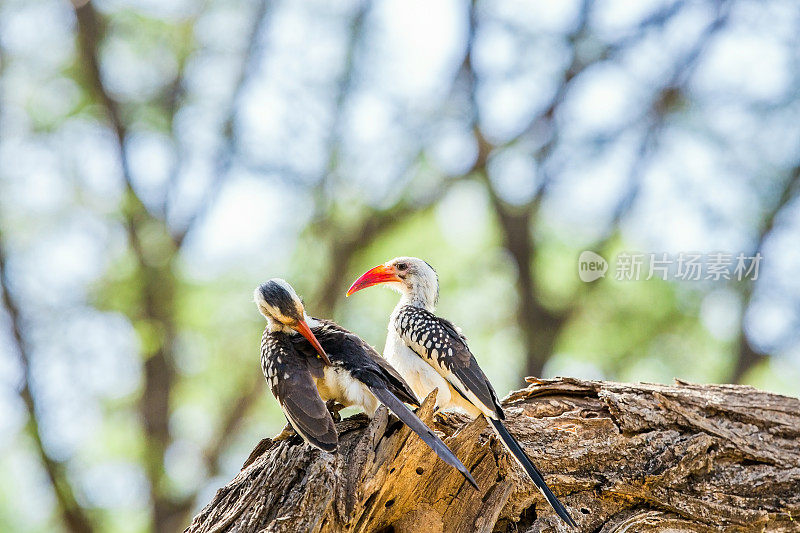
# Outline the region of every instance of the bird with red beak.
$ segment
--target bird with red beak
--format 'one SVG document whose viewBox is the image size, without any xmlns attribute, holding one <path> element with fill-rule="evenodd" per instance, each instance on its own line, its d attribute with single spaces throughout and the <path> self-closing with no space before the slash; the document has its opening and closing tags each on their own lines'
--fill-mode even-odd
<svg viewBox="0 0 800 533">
<path fill-rule="evenodd" d="M 458 470 L 473 487 L 479 488 L 468 470 L 448 447 L 404 404 L 419 405 L 419 401 L 411 388 L 391 365 L 367 343 L 357 336 L 331 321 L 309 317 L 299 297 L 288 283 L 280 279 L 272 279 L 258 287 L 255 292 L 256 304 L 268 323 L 262 338 L 261 351 L 262 368 L 273 394 L 277 399 L 291 426 L 309 443 L 325 451 L 336 451 L 338 439 L 332 418 L 324 401 L 333 400 L 343 405 L 360 407 L 371 418 L 382 403 L 413 431 L 443 460 Z"/>
<path fill-rule="evenodd" d="M 418 397 L 424 397 L 437 388 L 437 407 L 443 410 L 454 410 L 462 412 L 473 418 L 484 415 L 504 445 L 524 470 L 559 516 L 572 527 L 577 527 L 565 508 L 546 484 L 542 475 L 503 423 L 505 416 L 496 392 L 478 364 L 459 328 L 434 313 L 439 291 L 438 277 L 431 264 L 414 257 L 398 257 L 367 271 L 355 281 L 347 292 L 347 296 L 365 288 L 380 284 L 388 286 L 402 295 L 390 318 L 384 356 L 405 379 Z"/>
<path fill-rule="evenodd" d="M 285 280 L 274 278 L 259 286 L 254 292 L 254 299 L 259 311 L 268 320 L 261 342 L 261 366 L 268 384 L 291 426 L 305 441 L 322 450 L 332 452 L 338 448 L 338 438 L 332 417 L 317 389 L 315 379 L 324 376 L 324 367 L 331 367 L 331 360 L 311 330 L 309 323 L 315 321 L 306 315 L 302 302 L 292 287 Z M 314 357 L 301 356 L 293 346 L 292 338 L 303 336 L 315 353 Z"/>
</svg>

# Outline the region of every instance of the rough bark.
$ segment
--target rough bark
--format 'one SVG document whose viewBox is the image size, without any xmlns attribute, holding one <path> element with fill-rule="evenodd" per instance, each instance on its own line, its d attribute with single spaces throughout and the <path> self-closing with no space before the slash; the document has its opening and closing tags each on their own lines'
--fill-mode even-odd
<svg viewBox="0 0 800 533">
<path fill-rule="evenodd" d="M 777 395 L 738 385 L 628 384 L 567 379 L 532 380 L 530 386 L 505 398 L 509 429 L 517 436 L 583 531 L 800 531 L 800 399 Z M 323 453 L 294 439 L 275 442 L 266 438 L 257 446 L 239 474 L 219 491 L 186 530 L 190 532 L 253 531 L 373 532 L 532 532 L 567 530 L 494 439 L 482 418 L 470 422 L 458 415 L 433 415 L 430 397 L 418 412 L 446 436 L 446 441 L 473 473 L 482 490 L 474 491 L 456 471 L 441 462 L 414 435 L 381 408 L 371 422 L 360 414 L 338 423 L 341 450 L 336 454 Z"/>
</svg>

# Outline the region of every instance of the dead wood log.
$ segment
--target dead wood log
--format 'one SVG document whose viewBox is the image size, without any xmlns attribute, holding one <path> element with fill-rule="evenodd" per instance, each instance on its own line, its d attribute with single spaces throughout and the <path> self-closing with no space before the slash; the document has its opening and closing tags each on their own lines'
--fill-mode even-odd
<svg viewBox="0 0 800 533">
<path fill-rule="evenodd" d="M 532 380 L 528 388 L 510 394 L 504 401 L 510 431 L 516 435 L 584 532 L 694 531 L 800 531 L 800 399 L 768 393 L 747 386 L 677 384 L 667 385 L 587 381 L 568 379 Z M 381 409 L 371 422 L 360 414 L 338 423 L 341 450 L 336 454 L 322 453 L 296 439 L 278 442 L 263 439 L 241 470 L 193 520 L 187 532 L 441 532 L 530 532 L 567 530 L 542 497 L 495 440 L 482 417 L 472 422 L 456 415 L 433 414 L 430 397 L 418 413 L 446 436 L 445 440 L 472 472 L 482 490 L 474 491 L 455 470 L 442 463 L 411 431 Z"/>
</svg>

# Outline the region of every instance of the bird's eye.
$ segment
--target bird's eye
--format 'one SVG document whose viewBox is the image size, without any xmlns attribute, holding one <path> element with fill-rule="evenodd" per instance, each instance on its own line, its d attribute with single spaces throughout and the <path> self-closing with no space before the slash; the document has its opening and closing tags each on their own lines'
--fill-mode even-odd
<svg viewBox="0 0 800 533">
<path fill-rule="evenodd" d="M 404 271 L 405 270 L 409 267 L 408 266 L 406 263 L 398 263 L 396 266 L 398 270 Z"/>
</svg>

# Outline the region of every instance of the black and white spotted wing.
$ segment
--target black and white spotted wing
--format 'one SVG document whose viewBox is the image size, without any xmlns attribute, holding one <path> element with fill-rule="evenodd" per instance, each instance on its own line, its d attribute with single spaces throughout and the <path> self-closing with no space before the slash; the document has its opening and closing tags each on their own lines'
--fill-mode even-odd
<svg viewBox="0 0 800 533">
<path fill-rule="evenodd" d="M 317 357 L 307 357 L 297 352 L 288 335 L 281 332 L 270 333 L 267 329 L 262 337 L 261 348 L 261 362 L 264 375 L 272 393 L 278 401 L 283 411 L 293 428 L 309 443 L 325 451 L 332 452 L 338 448 L 338 438 L 332 417 L 320 396 L 313 377 L 322 377 L 322 361 Z"/>
<path fill-rule="evenodd" d="M 370 345 L 357 335 L 329 320 L 314 318 L 314 322 L 318 324 L 311 328 L 312 332 L 325 350 L 334 366 L 340 366 L 356 379 L 368 386 L 380 386 L 386 388 L 404 402 L 415 406 L 419 406 L 419 401 L 411 388 L 396 370 Z M 311 359 L 318 358 L 314 349 L 302 336 L 292 336 L 292 341 L 297 351 Z"/>
<path fill-rule="evenodd" d="M 471 352 L 464 337 L 452 323 L 424 309 L 414 306 L 404 306 L 398 312 L 394 324 L 398 334 L 407 346 L 424 359 L 463 396 L 493 418 L 504 419 L 504 415 L 496 393 Z"/>
</svg>

